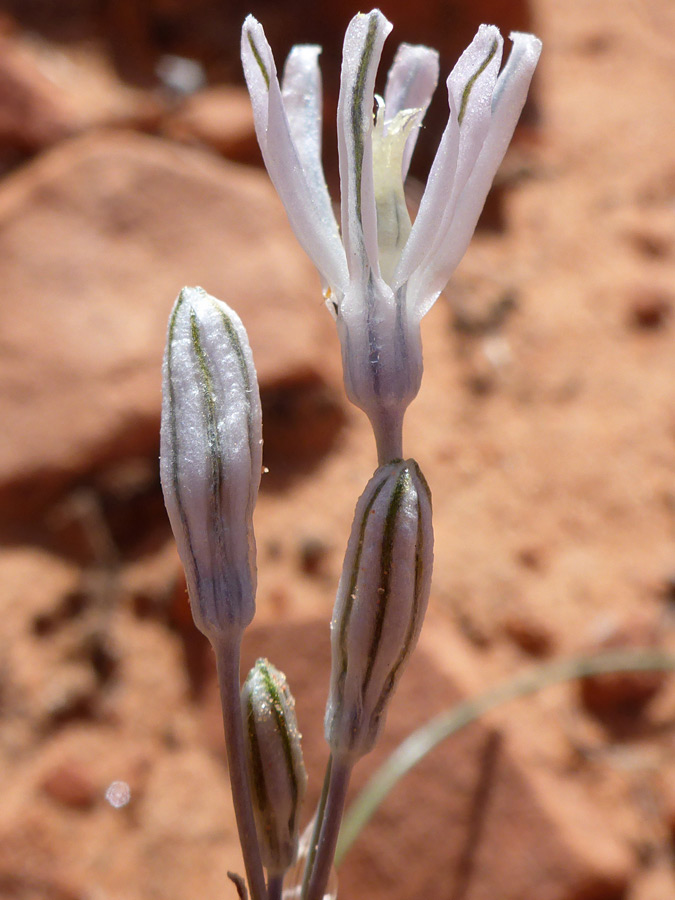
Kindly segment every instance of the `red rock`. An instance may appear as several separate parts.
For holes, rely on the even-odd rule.
[[[255,135],[251,105],[248,93],[244,88],[222,85],[207,88],[192,95],[174,112],[165,119],[163,127],[168,136],[184,142],[201,144],[211,147],[226,157],[234,160],[260,162],[260,155]]]
[[[4,817],[0,824],[0,888],[5,898],[25,900],[83,900],[82,889],[71,876],[60,852],[59,842],[46,823],[33,814],[20,817]]]
[[[39,150],[61,140],[81,126],[77,114],[64,93],[39,69],[34,60],[12,37],[0,36],[0,145],[10,146],[29,151]]]
[[[230,831],[222,814],[222,808],[228,805],[228,788],[223,779],[219,761],[206,755],[197,748],[186,751],[179,750],[156,763],[148,780],[142,800],[139,804],[138,813],[140,824],[159,837],[171,838],[189,842],[199,840],[222,831]],[[213,791],[218,802],[208,803],[199,802],[198,798],[203,797]]]
[[[634,867],[630,852],[613,832],[611,823],[566,779],[530,770],[508,732],[481,719],[440,745],[398,783],[350,850],[338,872],[341,895],[395,900],[422,897],[433,900],[456,896],[473,900],[524,900],[568,900],[591,896],[600,900],[617,900],[628,882]],[[385,758],[412,730],[468,695],[471,662],[458,638],[433,612],[392,704],[379,746],[355,768],[352,797]],[[302,624],[253,626],[245,637],[245,669],[258,655],[265,655],[286,673],[294,696],[310,783],[309,807],[316,802],[326,756],[322,727],[329,664],[328,623],[315,621]]]
[[[673,248],[673,239],[669,229],[662,231],[654,229],[637,229],[628,235],[628,239],[637,251],[643,256],[652,260],[665,258],[671,255]]]
[[[37,119],[40,106],[44,106],[44,119],[32,143],[18,139],[19,146],[29,149],[41,149],[71,134],[104,125],[127,125],[144,129],[153,129],[157,124],[164,104],[158,94],[122,82],[109,59],[95,45],[74,43],[55,46],[34,34],[17,32],[5,40],[10,50],[8,58],[17,68],[23,92],[21,102],[16,94],[18,133],[25,129],[29,138],[35,131],[33,119]],[[12,104],[2,106],[6,116],[13,115]],[[53,119],[61,123],[59,128],[53,129]],[[23,94],[29,94],[31,101],[27,102]],[[35,115],[28,115],[35,107]]]
[[[658,692],[662,686],[666,676],[659,672],[627,672],[590,677],[582,681],[581,688],[582,701],[587,709],[603,718],[620,715],[631,717],[638,716],[647,704]]]
[[[675,876],[670,862],[665,860],[640,873],[625,900],[671,900],[675,895]]]
[[[346,418],[343,406],[329,384],[314,371],[307,369],[279,379],[267,385],[261,396],[264,427],[264,462],[270,471],[265,483],[278,483],[289,475],[306,473],[308,466],[325,456],[335,442],[335,437],[345,423]]]
[[[629,302],[628,313],[628,323],[634,328],[646,331],[655,331],[663,327],[668,321],[672,314],[675,298],[670,292],[650,287],[646,287],[635,291]]]
[[[12,704],[5,714],[5,729],[17,745],[23,747],[32,729],[45,718],[65,678],[72,684],[80,676],[79,667],[72,664],[67,670],[58,668],[63,649],[60,641],[53,636],[41,636],[41,623],[57,621],[67,599],[79,586],[78,571],[55,557],[42,551],[26,549],[4,550],[0,555],[0,583],[2,587],[2,604],[3,624],[0,634],[0,657],[3,661],[4,690],[11,694]]]
[[[526,612],[522,614],[514,613],[505,617],[502,627],[509,638],[526,653],[536,657],[542,657],[550,654],[555,645],[555,639],[550,629],[545,624]]]
[[[664,818],[666,827],[669,833],[671,841],[675,840],[675,773],[669,769],[658,772],[657,783],[658,811]]]
[[[8,651],[22,638],[40,631],[38,623],[43,620],[57,618],[64,601],[79,589],[80,579],[78,570],[61,559],[43,551],[31,548],[4,549],[0,554],[0,583],[2,587],[2,602],[3,624],[0,634],[0,641],[5,641]]]
[[[125,592],[130,596],[135,613],[141,618],[153,617],[169,621],[180,629],[182,620],[182,613],[174,614],[174,606],[177,605],[176,595],[186,595],[185,581],[173,537],[159,552],[151,556],[147,556],[126,568],[122,574]]]
[[[621,728],[632,726],[644,712],[647,705],[661,689],[667,677],[667,673],[646,671],[609,673],[582,679],[579,688],[582,702],[586,709],[611,726]],[[596,642],[592,649],[595,653],[603,650],[653,648],[658,644],[657,625],[642,616],[635,616],[613,626],[606,636]]]
[[[133,455],[156,457],[160,402],[161,361],[167,321],[172,302],[183,284],[199,284],[236,307],[248,329],[262,386],[309,371],[322,379],[338,378],[339,351],[333,322],[322,310],[318,277],[289,230],[283,210],[265,174],[215,160],[201,152],[134,135],[109,133],[80,138],[59,147],[6,181],[0,189],[0,242],[5,298],[17,298],[3,324],[3,352],[0,358],[0,411],[7,435],[0,449],[0,493],[7,504],[21,497],[21,511],[46,503],[50,488],[78,472]]]
[[[46,772],[41,784],[41,788],[46,795],[63,806],[81,810],[87,810],[93,806],[97,798],[98,792],[96,786],[80,766],[72,762],[66,761]]]

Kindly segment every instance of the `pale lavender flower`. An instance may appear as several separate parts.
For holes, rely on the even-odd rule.
[[[186,576],[194,620],[198,628],[211,640],[242,631],[252,620],[255,608],[256,566],[252,516],[257,497],[262,465],[261,407],[256,374],[246,332],[237,314],[228,306],[199,288],[186,287],[180,292],[170,316],[164,360],[160,466],[164,499]]]
[[[325,722],[326,738],[335,757],[355,760],[372,749],[384,721],[388,703],[419,637],[428,602],[433,562],[433,540],[431,498],[427,482],[414,459],[389,463],[377,469],[357,504],[331,622],[332,670]]]
[[[271,876],[282,876],[297,858],[299,831],[299,820],[307,782],[295,712],[295,703],[284,675],[266,659],[258,659],[249,674],[241,691],[241,704],[246,736],[246,753],[252,791],[253,808],[263,864]]]
[[[242,60],[253,107],[256,131],[267,169],[284,205],[294,232],[319,271],[327,304],[336,318],[342,347],[345,384],[350,399],[367,413],[373,425],[382,463],[400,454],[400,433],[404,411],[419,389],[422,371],[420,322],[447,283],[466,250],[492,182],[518,121],[542,45],[532,34],[512,33],[513,48],[501,74],[502,39],[497,27],[482,25],[447,80],[450,114],[415,221],[411,224],[402,189],[420,125],[438,80],[438,55],[433,49],[401,44],[388,77],[383,98],[374,98],[374,84],[383,44],[392,27],[382,13],[375,10],[352,19],[345,36],[338,113],[338,142],[341,188],[341,233],[335,218],[321,163],[321,79],[318,64],[319,46],[295,46],[288,57],[280,86],[272,53],[260,24],[249,15],[242,31]]]

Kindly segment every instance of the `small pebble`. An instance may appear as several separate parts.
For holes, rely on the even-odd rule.
[[[602,674],[581,679],[579,686],[581,701],[586,710],[608,725],[618,728],[634,723],[643,716],[649,703],[661,689],[667,677],[663,671],[627,671]],[[648,618],[633,616],[622,621],[602,620],[595,626],[596,635],[590,650],[594,652],[624,649],[659,649],[657,623]]]
[[[328,548],[324,542],[319,538],[315,537],[307,537],[301,542],[300,549],[300,564],[302,571],[309,575],[315,576],[321,572],[328,552]]]
[[[115,808],[122,808],[128,804],[131,796],[131,791],[129,786],[126,782],[117,780],[112,782],[106,790],[105,797],[109,804]]]
[[[41,786],[42,790],[53,800],[62,805],[70,808],[83,810],[91,808],[95,803],[97,791],[95,786],[82,769],[74,763],[63,763],[50,770],[43,779]]]
[[[662,292],[650,289],[644,289],[636,293],[630,302],[628,315],[629,323],[633,328],[648,331],[654,331],[663,327],[670,316],[672,311],[671,298]]]
[[[547,657],[555,647],[555,640],[553,634],[542,624],[526,616],[518,615],[511,615],[504,621],[503,628],[506,635],[527,654],[534,657]]]

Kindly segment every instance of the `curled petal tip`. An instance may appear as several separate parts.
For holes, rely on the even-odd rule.
[[[517,31],[513,31],[509,33],[510,40],[514,43],[518,41],[526,42],[536,49],[540,51],[542,47],[542,41],[535,35],[531,33]]]

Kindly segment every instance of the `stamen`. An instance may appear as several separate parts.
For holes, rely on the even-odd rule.
[[[385,124],[384,100],[376,95],[376,110],[372,137],[374,190],[375,194],[380,268],[384,280],[388,282],[393,276],[399,258],[411,229],[411,223],[405,200],[403,181],[403,156],[407,139],[419,120],[422,109],[407,109],[399,111],[394,118]]]

